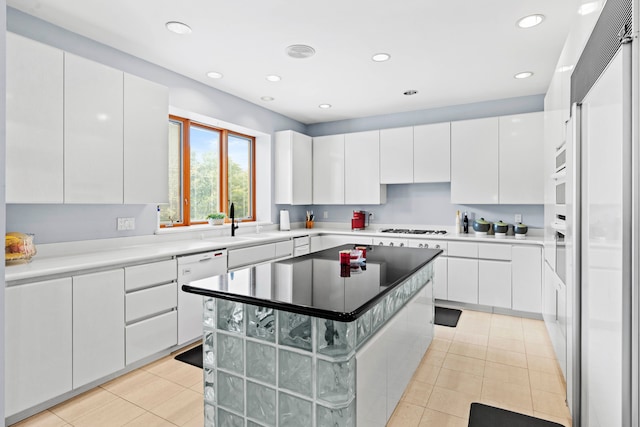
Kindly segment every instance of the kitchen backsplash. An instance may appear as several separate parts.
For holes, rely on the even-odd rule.
[[[302,209],[302,220],[306,209],[313,209],[316,221],[325,221],[336,222],[349,221],[353,210],[365,210],[374,214],[371,223],[371,227],[375,228],[375,224],[417,224],[454,226],[456,211],[468,212],[470,221],[476,218],[482,217],[491,222],[501,220],[512,225],[516,214],[522,214],[522,222],[533,228],[542,228],[544,224],[544,212],[543,205],[458,205],[450,203],[450,183],[438,183],[436,184],[396,184],[387,186],[387,203],[383,205],[352,205],[342,206],[330,205],[306,207]],[[328,218],[324,218],[325,210]]]
[[[383,205],[323,205],[303,206],[275,205],[275,213],[282,209],[289,210],[292,223],[305,221],[306,210],[313,210],[316,222],[340,222],[349,223],[353,210],[366,210],[374,214],[370,227],[375,229],[376,224],[414,224],[454,226],[456,210],[469,213],[469,219],[484,217],[489,221],[501,220],[513,225],[515,214],[521,214],[523,222],[532,228],[542,228],[544,223],[543,205],[456,205],[450,203],[450,183],[437,184],[413,184],[387,185],[387,203]],[[51,205],[13,204],[6,207],[7,221],[7,231],[17,231],[34,233],[36,244],[51,243],[96,239],[150,235],[155,232],[156,220],[156,205]],[[116,221],[118,217],[135,218],[135,230],[127,231],[116,231]],[[277,214],[272,221],[278,222]],[[326,210],[327,218],[323,217]]]

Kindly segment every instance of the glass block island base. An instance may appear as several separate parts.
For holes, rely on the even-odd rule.
[[[424,263],[407,275],[375,302],[359,313],[355,320],[343,321],[220,297],[190,289],[183,290],[204,295],[204,374],[205,426],[278,427],[374,427],[386,424],[433,337],[433,259],[441,252],[437,251]]]

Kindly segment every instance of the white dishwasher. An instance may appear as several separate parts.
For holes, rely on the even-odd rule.
[[[207,281],[212,281],[215,276],[227,273],[227,249],[214,251],[178,257],[178,345],[192,341],[202,336],[203,296],[184,292],[181,288],[186,284],[201,286],[205,285]]]

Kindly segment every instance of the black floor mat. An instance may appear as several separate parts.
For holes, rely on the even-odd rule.
[[[435,306],[435,324],[438,325],[450,327],[456,327],[458,321],[462,312],[460,310],[441,307]]]
[[[506,410],[478,403],[472,403],[471,407],[468,427],[564,427],[557,423]]]
[[[204,367],[203,366],[203,348],[201,344],[191,349],[179,354],[175,356],[175,360],[181,361],[200,368]]]

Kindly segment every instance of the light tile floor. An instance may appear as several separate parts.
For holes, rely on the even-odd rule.
[[[543,322],[535,320],[464,310],[456,329],[436,325],[436,337],[415,373],[387,427],[467,427],[470,403],[479,402],[551,420],[570,427],[571,421],[564,399],[565,385]],[[57,427],[70,426],[113,427],[117,426],[140,427],[170,426],[203,427],[203,399],[202,370],[174,360],[170,355],[14,425],[16,427]]]
[[[104,384],[14,425],[16,427],[66,427],[70,426],[83,427],[114,427],[118,426],[135,427],[200,427],[204,426],[203,391],[203,375],[201,369],[173,359],[175,354],[185,350],[180,350],[175,353]]]
[[[467,427],[471,402],[478,402],[534,416],[556,422],[567,427],[571,427],[571,417],[565,401],[565,384],[543,321],[472,311],[464,310],[456,328],[436,326],[435,338],[412,379],[387,426],[392,427]]]

